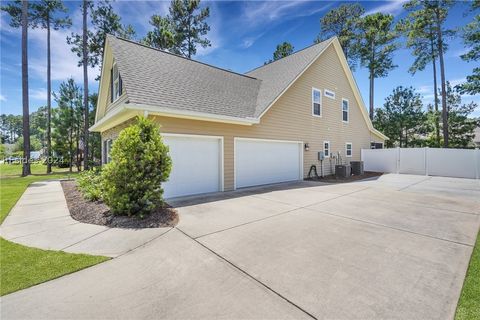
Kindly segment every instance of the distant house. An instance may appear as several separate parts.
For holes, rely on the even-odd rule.
[[[166,197],[212,192],[286,181],[300,180],[307,176],[311,165],[319,165],[320,154],[325,158],[323,162],[327,174],[330,168],[329,162],[339,154],[344,161],[359,160],[361,148],[382,147],[386,137],[373,127],[350,69],[343,54],[339,41],[335,38],[313,45],[284,58],[257,68],[244,74],[236,73],[109,35],[106,40],[95,123],[90,129],[101,133],[103,162],[108,162],[112,142],[123,128],[129,125],[136,115],[147,115],[159,123],[165,143],[169,145],[174,167],[169,180],[164,186]]]

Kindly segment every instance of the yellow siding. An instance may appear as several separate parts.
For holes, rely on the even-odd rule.
[[[179,133],[224,136],[224,178],[225,190],[231,190],[234,186],[234,137],[242,137],[283,140],[302,141],[309,144],[310,150],[304,152],[304,176],[306,177],[311,164],[316,164],[320,175],[320,164],[317,158],[317,152],[323,150],[323,141],[331,141],[331,152],[336,153],[340,151],[343,161],[360,160],[360,149],[369,147],[372,140],[380,141],[368,128],[340,62],[332,45],[322,55],[287,91],[267,112],[261,119],[261,124],[246,126],[163,117],[154,117],[161,125],[161,131],[167,133]],[[311,91],[313,87],[322,90],[322,118],[312,116]],[[349,123],[342,123],[342,98],[349,99]],[[124,124],[108,130],[101,135],[103,139],[114,138],[122,128],[129,124]],[[345,158],[345,142],[351,142],[353,146],[353,158]],[[324,96],[324,89],[334,91],[336,95],[336,100]],[[328,158],[324,163],[324,174],[330,173],[330,164]]]

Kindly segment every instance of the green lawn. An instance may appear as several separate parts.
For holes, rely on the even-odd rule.
[[[465,278],[461,295],[458,304],[455,317],[456,320],[467,320],[480,319],[480,233],[478,234],[474,250],[472,254],[466,278]]]
[[[63,252],[37,249],[24,246],[13,243],[0,238],[0,295],[3,295],[68,274],[104,261],[110,259],[106,257],[85,255],[81,254],[72,254]],[[70,176],[67,169],[55,169],[54,173],[50,175],[46,175],[46,166],[39,164],[32,165],[32,176],[24,177],[20,177],[21,171],[21,165],[0,164],[0,223],[3,221],[29,184],[33,182],[51,179],[66,178]]]
[[[0,238],[0,256],[1,272],[0,270],[1,282],[0,295],[3,295],[38,284],[79,270],[96,264],[109,259],[101,256],[93,256],[81,254],[72,254],[59,251],[43,250],[24,246],[10,242]]]

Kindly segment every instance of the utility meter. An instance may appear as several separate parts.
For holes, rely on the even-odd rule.
[[[324,153],[325,152],[322,151],[318,152],[318,159],[319,161],[323,161],[324,159]]]

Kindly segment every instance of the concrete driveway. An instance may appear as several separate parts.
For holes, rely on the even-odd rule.
[[[345,184],[294,183],[244,190],[232,193],[175,201],[181,216],[179,225],[152,241],[115,259],[68,276],[3,297],[1,303],[2,319],[25,318],[176,318],[277,319],[281,318],[390,319],[449,319],[453,316],[480,223],[480,181],[473,180],[405,175],[385,175],[377,179]]]

